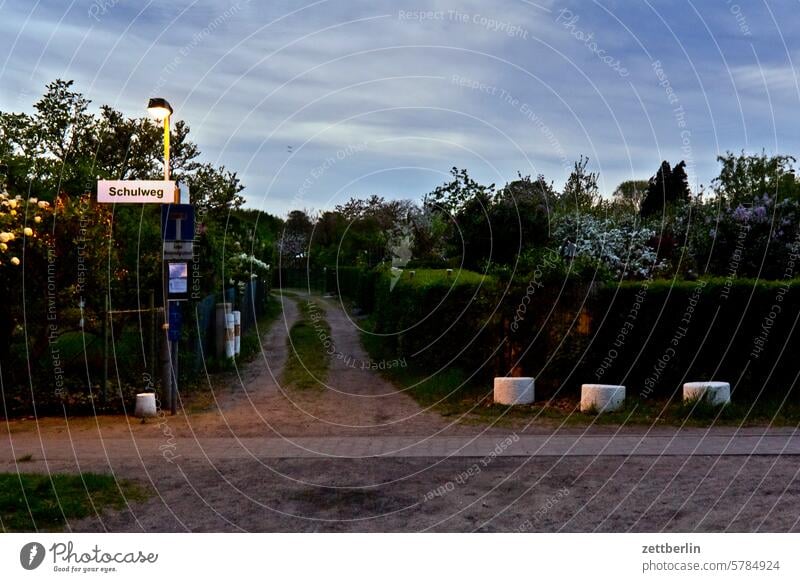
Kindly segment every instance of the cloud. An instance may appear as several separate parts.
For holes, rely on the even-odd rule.
[[[708,183],[715,171],[715,155],[724,150],[775,148],[791,153],[799,144],[791,123],[797,104],[795,73],[777,33],[796,51],[798,35],[790,26],[791,8],[743,6],[736,15],[725,5],[694,4],[697,13],[682,3],[559,3],[552,1],[506,0],[497,4],[468,0],[397,3],[388,0],[308,3],[193,0],[154,4],[105,3],[110,7],[96,18],[89,17],[90,1],[68,5],[51,0],[32,5],[17,0],[4,3],[0,23],[0,55],[8,55],[0,81],[0,110],[29,108],[46,83],[57,77],[72,78],[95,104],[109,103],[131,116],[143,115],[146,99],[156,93],[171,100],[178,118],[186,120],[207,159],[241,172],[251,204],[263,204],[278,214],[289,210],[304,179],[328,157],[351,145],[365,143],[369,147],[332,167],[304,193],[304,205],[321,209],[339,188],[353,195],[377,193],[416,198],[439,183],[452,165],[467,167],[478,179],[501,182],[522,173],[544,173],[558,185],[566,178],[571,161],[586,153],[609,193],[622,179],[650,177],[663,158],[674,162],[687,156],[684,131],[688,133],[697,181]],[[658,58],[684,111],[684,128],[651,65]],[[556,19],[564,7],[579,17],[572,27]],[[631,73],[623,78],[605,59],[617,60]],[[765,102],[764,77],[770,96]]]

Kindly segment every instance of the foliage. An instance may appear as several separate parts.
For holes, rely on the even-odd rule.
[[[162,304],[162,256],[159,207],[152,205],[108,205],[95,203],[97,179],[160,179],[163,175],[163,127],[148,118],[130,118],[105,105],[91,112],[90,101],[74,89],[72,81],[57,80],[47,86],[44,95],[34,105],[32,114],[0,111],[0,281],[7,298],[6,309],[0,311],[0,332],[8,339],[0,348],[4,387],[10,409],[27,410],[36,402],[38,412],[68,405],[70,411],[119,408],[128,396],[125,385],[142,382],[139,366],[126,366],[118,370],[121,388],[113,404],[97,400],[98,362],[87,353],[81,354],[85,368],[79,373],[67,373],[68,381],[61,385],[59,370],[65,367],[58,354],[59,336],[80,332],[92,341],[101,336],[107,299],[113,309],[141,309],[150,289],[155,291],[157,304]],[[194,295],[201,297],[256,275],[266,277],[265,264],[272,263],[276,233],[282,222],[262,213],[241,209],[243,187],[234,171],[199,162],[200,150],[189,138],[190,129],[184,121],[171,123],[171,176],[190,185],[197,212],[197,255]]]
[[[600,219],[588,214],[577,217],[574,221],[567,219],[556,227],[556,238],[573,242],[576,256],[583,257],[595,262],[596,266],[606,268],[615,279],[653,277],[667,268],[665,261],[658,259],[655,249],[649,245],[656,232],[633,219],[623,221],[608,219]]]
[[[686,165],[683,160],[672,169],[668,161],[663,161],[657,173],[650,179],[647,190],[641,203],[640,212],[643,217],[653,216],[676,204],[688,202],[692,198],[688,183],[688,177],[685,170]]]
[[[408,271],[392,286],[389,271],[382,273],[375,288],[374,331],[387,336],[396,357],[407,357],[413,365],[458,366],[460,362],[469,365],[484,347],[478,337],[479,322],[488,323],[492,309],[487,309],[494,297],[496,281],[493,277],[464,270],[455,270],[451,273],[440,270],[416,270],[413,275]]]
[[[628,180],[619,184],[613,193],[611,197],[630,213],[639,213],[641,207],[641,203],[649,187],[649,180]]]
[[[768,156],[763,152],[759,155],[748,155],[743,152],[738,155],[729,152],[717,158],[721,165],[720,175],[713,181],[714,189],[725,203],[733,207],[751,202],[754,197],[768,196],[779,199],[797,199],[800,195],[800,187],[796,179],[793,166],[796,160],[793,156],[782,155]]]
[[[561,204],[563,211],[567,214],[579,213],[589,210],[599,199],[598,178],[598,174],[587,170],[589,158],[582,155],[574,164],[573,169],[566,181],[561,196]]]

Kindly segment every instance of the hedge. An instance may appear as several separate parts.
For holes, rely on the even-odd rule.
[[[462,270],[450,274],[445,270],[420,270],[403,272],[399,278],[391,271],[381,272],[375,288],[374,324],[373,332],[382,336],[398,358],[405,357],[427,368],[435,369],[454,365],[459,366],[481,362],[487,357],[485,341],[495,330],[490,306],[497,292],[497,281],[493,278]]]
[[[574,279],[520,278],[508,284],[468,271],[455,271],[450,277],[442,270],[418,270],[413,278],[407,270],[391,288],[391,272],[381,273],[375,289],[374,328],[398,357],[405,357],[430,371],[457,365],[484,382],[494,375],[516,374],[536,377],[537,399],[552,396],[576,396],[582,383],[626,384],[629,398],[667,398],[679,395],[682,382],[709,379],[728,381],[739,398],[797,399],[793,388],[800,369],[800,359],[794,357],[799,346],[795,329],[800,305],[800,280],[758,281],[743,279],[702,279],[695,281],[656,280],[594,287]]]
[[[600,291],[592,309],[593,329],[592,345],[582,363],[581,374],[591,382],[622,383],[629,387],[629,394],[642,398],[679,396],[681,386],[685,381],[717,379],[730,382],[735,394],[749,399],[794,397],[793,389],[800,367],[800,362],[795,356],[799,347],[796,326],[800,304],[800,280],[762,281],[743,279],[703,279],[695,281],[652,281],[604,288]]]

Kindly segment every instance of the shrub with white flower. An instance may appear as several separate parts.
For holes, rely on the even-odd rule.
[[[270,265],[251,254],[243,252],[234,254],[230,257],[225,267],[226,274],[230,280],[241,283],[249,281],[268,274]]]
[[[669,265],[666,261],[657,257],[656,250],[650,246],[650,242],[656,234],[654,230],[643,226],[635,221],[622,221],[596,217],[591,215],[581,215],[577,217],[565,217],[556,224],[554,230],[555,238],[565,244],[573,243],[575,256],[589,258],[605,266],[617,278],[642,279],[656,274],[667,269]]]

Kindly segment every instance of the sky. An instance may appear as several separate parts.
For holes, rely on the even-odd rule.
[[[0,0],[0,111],[29,111],[47,83],[57,78],[71,79],[96,107],[108,103],[132,118],[143,115],[148,98],[161,95],[172,103],[175,118],[187,121],[206,161],[226,166],[242,177],[247,206],[282,216],[295,207],[317,212],[368,194],[417,200],[446,180],[451,166],[465,167],[478,182],[504,184],[518,175],[543,175],[560,188],[578,156],[588,156],[590,169],[600,174],[600,191],[609,196],[622,180],[650,178],[663,160],[686,161],[693,189],[709,184],[718,172],[717,156],[728,151],[798,154],[800,83],[793,63],[800,61],[799,3],[720,0],[553,1],[545,0],[314,1],[198,0],[149,1],[109,0]]]

